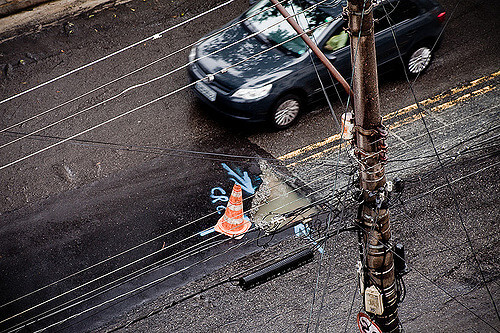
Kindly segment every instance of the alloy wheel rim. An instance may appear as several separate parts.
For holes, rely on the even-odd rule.
[[[296,118],[299,112],[300,106],[298,101],[294,99],[289,99],[280,104],[276,111],[274,118],[277,125],[281,126],[285,126],[289,124]]]
[[[410,73],[414,74],[418,74],[421,72],[429,65],[431,58],[432,53],[430,49],[426,47],[422,47],[418,49],[411,55],[411,56],[409,60],[408,67]]]

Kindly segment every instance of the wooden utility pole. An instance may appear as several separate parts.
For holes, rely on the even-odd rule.
[[[387,133],[381,123],[377,70],[374,37],[373,5],[371,0],[348,0],[348,7],[351,59],[354,70],[352,91],[347,83],[321,51],[302,29],[295,20],[277,0],[270,0],[305,42],[340,83],[354,101],[355,121],[355,153],[360,166],[360,186],[362,190],[362,202],[359,207],[357,219],[361,232],[360,237],[363,275],[362,287],[365,310],[370,314],[384,333],[400,333],[400,325],[397,311],[398,301],[395,279],[395,270],[392,250],[385,173],[386,151],[385,140]]]
[[[352,66],[354,70],[353,80],[355,123],[354,143],[355,155],[359,163],[360,186],[362,191],[362,200],[358,210],[357,220],[361,231],[360,235],[363,277],[361,282],[365,309],[383,332],[400,333],[400,326],[397,309],[398,301],[395,279],[395,273],[393,256],[391,250],[392,246],[390,242],[391,237],[384,165],[386,161],[386,151],[385,140],[387,133],[383,126],[380,111],[377,70],[374,36],[373,0],[348,0],[348,10],[351,55]]]

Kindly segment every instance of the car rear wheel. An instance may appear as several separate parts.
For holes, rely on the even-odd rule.
[[[270,113],[270,121],[272,126],[276,129],[284,129],[290,127],[297,119],[302,107],[302,103],[301,99],[297,96],[293,94],[289,94],[280,98],[277,102],[273,108]]]
[[[431,62],[433,54],[431,48],[427,46],[420,46],[415,48],[411,51],[407,61],[407,70],[409,75],[414,77],[425,71],[429,66]]]

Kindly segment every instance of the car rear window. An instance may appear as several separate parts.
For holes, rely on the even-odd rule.
[[[245,15],[248,19],[245,24],[254,32],[261,31],[260,35],[266,40],[273,44],[279,44],[298,35],[295,31],[279,12],[272,4],[269,0],[262,0],[250,9],[249,9]],[[319,7],[307,1],[301,0],[292,0],[282,4],[291,16],[297,14],[294,18],[304,30],[314,29],[313,36],[318,37],[333,18]],[[303,53],[307,50],[307,46],[302,39],[298,37],[283,44],[282,46],[289,51],[299,55]]]

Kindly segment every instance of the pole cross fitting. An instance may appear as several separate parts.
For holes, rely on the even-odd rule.
[[[368,36],[373,35],[374,31],[374,25],[372,13],[373,7],[372,3],[371,5],[363,11],[357,11],[348,9],[348,15],[353,18],[359,19],[361,24],[349,25],[350,32],[351,36],[358,37],[364,37]]]
[[[359,125],[355,125],[354,127],[354,131],[359,133],[360,135],[367,136],[374,136],[380,133],[379,132],[377,129],[365,129]]]

